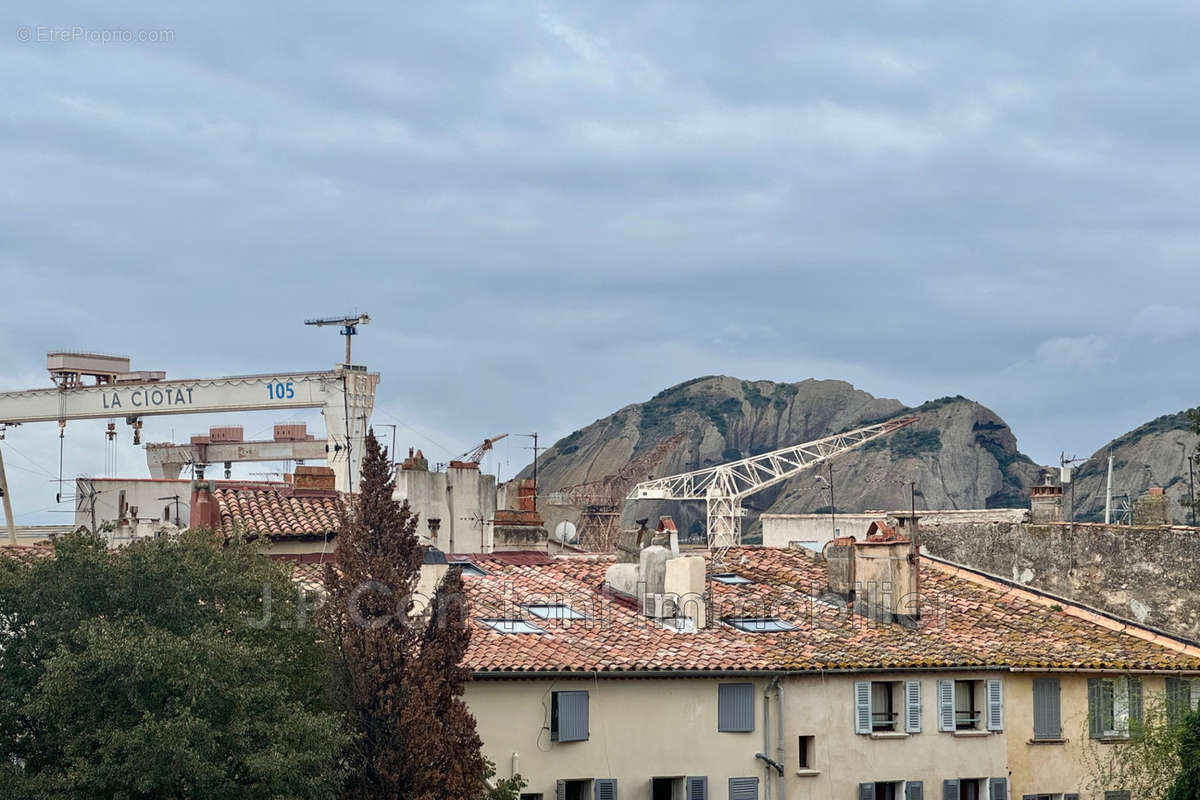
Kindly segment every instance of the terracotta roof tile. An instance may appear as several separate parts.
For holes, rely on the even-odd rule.
[[[220,514],[222,532],[228,537],[238,532],[250,538],[264,537],[272,540],[294,538],[322,538],[335,536],[338,526],[338,496],[333,493],[292,493],[285,489],[227,489],[219,488],[212,491]]]

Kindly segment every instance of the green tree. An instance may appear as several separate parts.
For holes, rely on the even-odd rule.
[[[1177,742],[1177,750],[1180,766],[1179,774],[1167,796],[1167,800],[1200,800],[1200,711],[1193,711],[1184,718],[1178,729]]]
[[[0,556],[0,749],[0,795],[5,797],[318,799],[336,797],[344,777],[337,756],[348,740],[341,717],[331,710],[326,695],[330,651],[315,626],[302,624],[308,610],[285,570],[240,540],[216,548],[207,534],[195,531],[174,539],[143,540],[113,553],[98,537],[75,533],[55,543],[55,556],[31,564]]]
[[[340,645],[345,704],[357,735],[351,751],[346,797],[409,800],[473,800],[487,795],[487,770],[473,719],[462,700],[463,683],[470,675],[461,665],[469,640],[461,578],[458,569],[451,569],[440,584],[427,612],[416,613],[413,600],[423,561],[423,550],[416,536],[417,519],[406,504],[393,501],[394,477],[385,451],[371,431],[365,440],[360,491],[353,506],[344,510],[338,545],[338,569],[327,568],[326,581],[329,591],[324,618],[333,639]]]

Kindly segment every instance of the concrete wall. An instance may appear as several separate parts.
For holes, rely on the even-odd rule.
[[[1195,640],[1200,640],[1200,540],[1200,529],[1173,527],[1135,527],[1080,523],[1061,523],[1042,525],[1003,523],[928,524],[922,519],[919,527],[924,552],[1059,595],[1101,610]]]
[[[413,511],[419,514],[418,535],[430,538],[429,519],[440,519],[440,527],[435,539],[431,537],[431,543],[443,552],[466,553],[491,552],[493,548],[492,522],[496,511],[496,479],[494,475],[481,474],[478,469],[449,468],[445,472],[416,469],[397,469],[395,499],[408,501]]]

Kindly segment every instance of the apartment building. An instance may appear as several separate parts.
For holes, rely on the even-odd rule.
[[[886,541],[834,543],[824,554],[769,548],[734,548],[717,567],[710,558],[647,547],[638,564],[614,564],[612,559],[476,557],[467,575],[473,631],[467,662],[475,676],[465,693],[498,774],[526,777],[525,800],[723,800],[844,798],[848,800],[1006,800],[1010,798],[1123,800],[1128,787],[1097,784],[1089,755],[1113,753],[1156,692],[1200,698],[1190,682],[1200,675],[1200,647],[970,570],[914,554],[910,543],[894,538]]]

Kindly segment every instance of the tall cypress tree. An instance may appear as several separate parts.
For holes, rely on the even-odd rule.
[[[417,518],[406,503],[393,501],[394,479],[386,454],[371,430],[365,442],[359,495],[343,512],[338,541],[338,569],[325,568],[329,595],[324,614],[328,629],[340,648],[344,679],[344,700],[358,738],[349,753],[351,775],[346,788],[346,797],[406,800],[472,800],[485,794],[485,768],[475,724],[462,699],[462,683],[470,676],[461,663],[469,641],[459,570],[448,572],[426,613],[414,615],[413,600],[424,555],[416,534]]]

